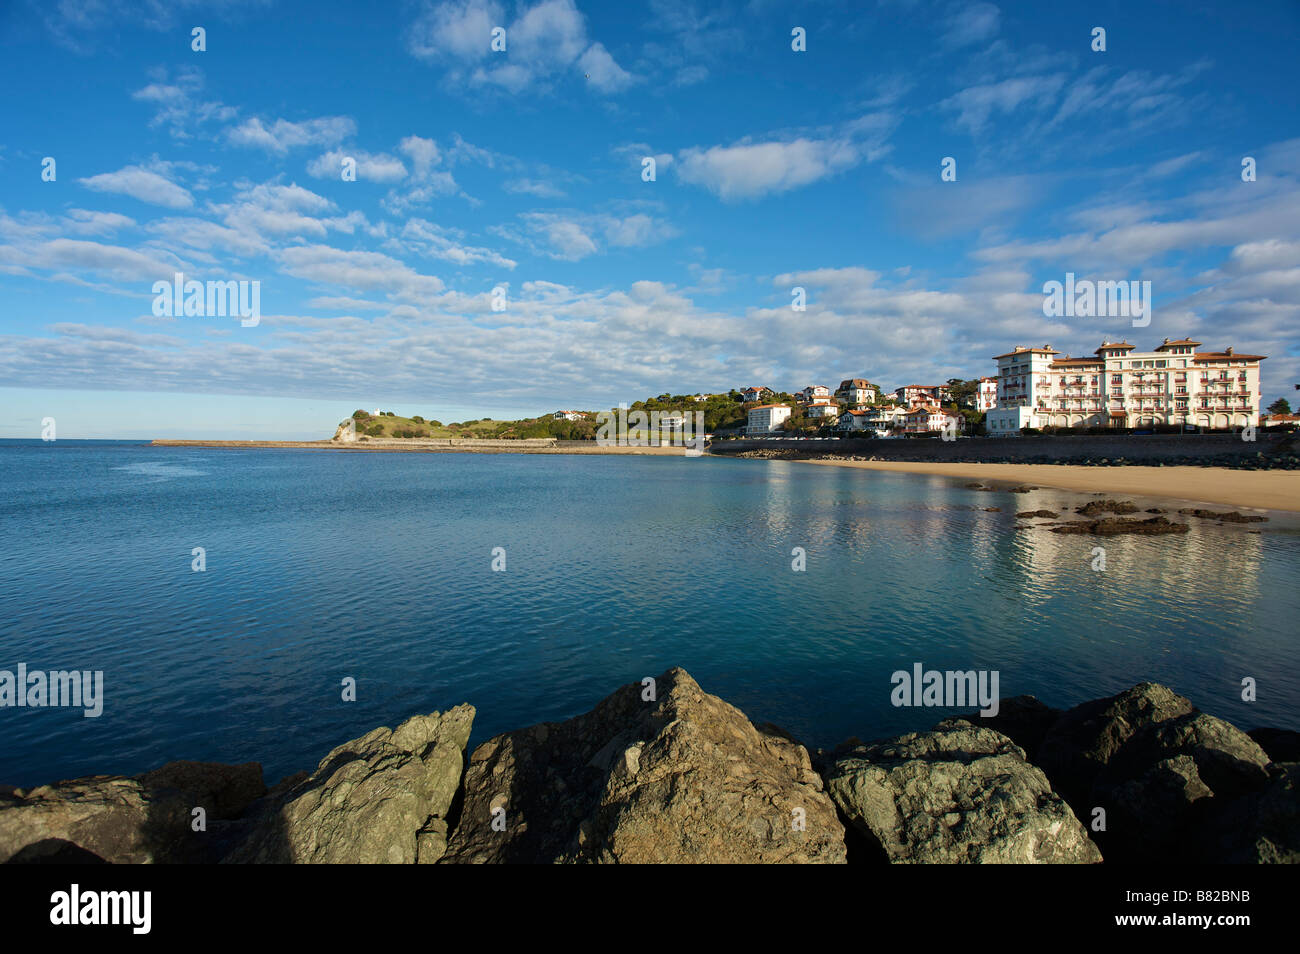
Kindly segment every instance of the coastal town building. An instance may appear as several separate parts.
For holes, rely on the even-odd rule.
[[[894,393],[897,402],[910,408],[915,408],[928,404],[938,405],[951,399],[950,389],[945,385],[926,386],[922,385],[908,385],[897,388]]]
[[[950,427],[960,429],[962,421],[960,415],[942,409],[936,405],[922,405],[904,413],[902,417],[902,431],[907,434],[920,434],[941,432]]]
[[[804,388],[799,394],[801,402],[810,404],[820,399],[830,398],[830,391],[828,387],[819,385],[811,385]]]
[[[585,416],[583,412],[568,410],[560,410],[553,413],[553,419],[558,420],[565,419],[563,420],[575,421],[583,419]]]
[[[835,397],[849,406],[876,403],[880,398],[880,388],[866,379],[844,379],[835,392]]]
[[[839,408],[837,404],[828,400],[815,400],[806,405],[806,413],[809,418],[832,418],[837,416],[839,412]]]
[[[746,435],[762,435],[781,430],[783,424],[790,416],[793,410],[787,405],[769,404],[755,407],[748,411],[746,431]]]
[[[839,430],[848,431],[858,431],[870,429],[871,422],[868,416],[869,412],[864,409],[850,409],[841,413],[837,420],[837,426]]]
[[[761,400],[765,394],[775,394],[770,388],[763,386],[749,387],[742,388],[740,392],[742,396],[743,401],[747,403],[753,401]]]
[[[980,377],[975,395],[974,406],[977,411],[985,413],[997,406],[998,386],[996,378],[986,377]]]
[[[1104,342],[1091,357],[1069,357],[1047,346],[1040,348],[1021,347],[995,357],[998,364],[998,405],[987,413],[986,429],[990,435],[1013,435],[1028,427],[1088,427],[1141,428],[1170,425],[1187,425],[1210,429],[1226,429],[1259,424],[1260,363],[1266,356],[1236,353],[1231,346],[1221,351],[1200,351],[1201,341],[1167,339],[1151,352],[1139,352],[1128,342]]]

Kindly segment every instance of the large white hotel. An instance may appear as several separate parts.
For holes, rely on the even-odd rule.
[[[1200,341],[1167,339],[1152,352],[1139,352],[1128,342],[1104,342],[1092,357],[1064,357],[1049,346],[1038,348],[1017,347],[1011,352],[998,356],[997,405],[987,413],[986,430],[991,435],[1012,435],[1027,427],[1143,427],[1184,424],[1221,429],[1259,424],[1261,355],[1235,353],[1231,346],[1220,352],[1199,351]]]

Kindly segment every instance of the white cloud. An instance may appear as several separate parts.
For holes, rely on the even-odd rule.
[[[408,172],[401,160],[385,153],[372,154],[359,150],[339,150],[328,152],[309,162],[307,166],[308,173],[314,177],[324,179],[340,179],[343,171],[343,162],[347,157],[354,160],[357,179],[385,183],[396,182],[405,178]]]
[[[138,166],[128,166],[115,172],[101,174],[78,180],[82,185],[96,191],[127,195],[140,201],[173,209],[189,208],[195,203],[189,191],[154,171]]]
[[[296,123],[279,118],[269,126],[265,125],[260,118],[253,117],[227,131],[228,140],[236,145],[263,149],[282,156],[292,148],[311,145],[332,146],[356,133],[355,121],[347,117],[321,117]]]
[[[727,201],[756,198],[768,194],[785,192],[837,174],[857,164],[862,156],[851,142],[841,139],[820,140],[801,138],[789,142],[741,143],[730,146],[714,146],[706,149],[692,148],[679,153],[678,174],[684,181],[703,186]]]

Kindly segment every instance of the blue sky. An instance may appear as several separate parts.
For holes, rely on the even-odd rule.
[[[785,390],[862,375],[887,387],[993,373],[991,357],[1021,343],[1090,354],[1105,337],[1149,347],[1170,336],[1264,355],[1265,405],[1300,381],[1300,75],[1294,54],[1300,4],[938,2],[887,0],[878,3],[482,2],[351,3],[23,1],[0,6],[0,73],[6,92],[0,153],[0,437],[39,437],[42,417],[55,416],[60,437],[317,437],[357,406],[444,419],[527,416],[561,407],[601,408],[655,394],[763,384]],[[1042,284],[1065,276],[1152,281],[1155,309],[1147,329],[1118,318],[1044,318]],[[260,281],[261,321],[153,315],[153,283],[179,271],[191,280]],[[957,181],[939,180],[943,157],[957,159]],[[807,310],[791,310],[792,287],[807,289]],[[1257,181],[1242,182],[1242,157],[1256,159]],[[492,27],[505,28],[506,51],[490,50]],[[357,160],[358,181],[342,181],[343,158]],[[190,49],[194,26],[206,29],[206,51]],[[791,50],[792,28],[806,30],[806,52]],[[656,181],[642,181],[643,157],[656,158]],[[1096,26],[1106,29],[1106,52],[1090,49]],[[56,160],[56,180],[41,181],[44,157]],[[506,288],[505,311],[491,309],[495,287]]]

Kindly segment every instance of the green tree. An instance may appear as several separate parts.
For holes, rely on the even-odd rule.
[[[1266,409],[1270,415],[1288,415],[1292,412],[1289,402],[1284,398],[1278,398]]]

